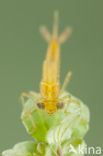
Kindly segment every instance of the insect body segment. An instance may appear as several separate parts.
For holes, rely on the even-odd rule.
[[[45,27],[42,27],[41,32],[43,36],[48,43],[48,45],[47,54],[45,59],[43,63],[43,68],[42,79],[40,85],[40,98],[37,102],[37,108],[45,110],[48,114],[52,114],[54,113],[59,109],[63,108],[64,104],[64,100],[59,98],[62,90],[62,92],[64,91],[68,81],[71,75],[71,72],[68,73],[63,86],[61,90],[60,87],[59,77],[60,61],[60,47],[61,43],[63,43],[67,38],[70,34],[72,29],[68,28],[58,37],[58,14],[56,11],[54,17],[55,18],[54,23],[53,31],[53,35],[51,35]]]
[[[57,110],[57,107],[56,106],[59,101],[58,99],[60,90],[59,77],[59,69],[60,61],[59,54],[60,56],[59,43],[58,45],[57,41],[51,41],[50,45],[49,45],[46,58],[43,64],[43,75],[42,80],[40,86],[41,97],[41,101],[45,104],[45,109],[50,112],[47,113],[52,113]]]

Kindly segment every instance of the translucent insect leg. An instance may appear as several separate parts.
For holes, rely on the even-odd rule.
[[[68,106],[69,107],[70,103],[74,103],[77,104],[79,106],[80,114],[81,114],[81,105],[80,105],[80,101],[76,99],[72,99],[71,95],[66,95],[66,96],[64,96],[62,99],[65,102],[66,101],[67,104],[67,108],[65,109],[65,113],[68,113],[69,114],[70,112],[67,111]],[[67,101],[66,100],[67,100]]]
[[[61,98],[63,101],[68,100],[68,102],[71,98],[71,95],[69,94],[67,95],[66,95]]]
[[[24,101],[24,97],[27,97],[33,99],[31,100],[35,100],[35,98],[29,94],[25,93],[22,93],[21,96],[21,100],[24,111],[24,115],[25,117],[28,116],[32,124],[33,128],[36,128],[36,126],[32,118],[31,112],[32,110],[28,112],[26,112],[25,104]],[[33,110],[35,110],[34,108]],[[26,114],[26,115],[25,116],[25,114]],[[22,119],[23,121],[23,118]]]
[[[34,102],[36,100],[34,96],[30,94],[26,93],[22,93],[21,95],[21,99],[24,110],[26,111],[24,101],[24,97],[26,97],[32,99]]]
[[[72,72],[68,72],[68,73],[65,79],[62,87],[60,93],[63,93],[65,90],[69,82],[70,78],[72,74]]]
[[[67,110],[66,108],[64,112],[67,114],[70,114],[72,112],[68,112],[68,110],[70,103],[74,103],[78,105],[79,108],[75,110],[77,111],[73,112],[75,113],[79,112],[80,117],[82,113],[82,108],[79,100],[75,99],[70,99],[67,103]],[[81,119],[81,122],[85,124],[85,123],[88,124],[88,121],[84,119]]]
[[[68,100],[66,101],[67,103],[67,107],[68,107],[70,103],[71,95],[66,95],[60,99],[65,103],[65,100]],[[71,113],[67,111],[67,108],[65,108],[64,112],[68,114]]]
[[[70,101],[68,101],[68,105],[67,106],[68,108],[70,103],[74,103],[78,105],[80,113],[81,115],[81,105],[79,100],[75,99],[70,99]]]
[[[30,91],[29,94],[34,97],[36,98],[40,98],[41,94],[40,96],[40,93],[37,93],[33,91]]]

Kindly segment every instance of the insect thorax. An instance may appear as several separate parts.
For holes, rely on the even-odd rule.
[[[51,83],[41,82],[40,86],[40,90],[41,96],[42,98],[46,99],[50,100],[49,99],[53,100],[58,99],[60,90],[60,86],[58,82],[56,83]]]

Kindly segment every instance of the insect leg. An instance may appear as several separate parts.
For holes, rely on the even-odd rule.
[[[21,96],[22,105],[24,109],[24,111],[26,111],[24,101],[24,97],[26,97],[32,99],[34,102],[36,100],[34,96],[29,93],[30,94],[26,93],[22,93]]]
[[[78,105],[79,108],[76,110],[76,112],[79,111],[81,115],[81,106],[80,101],[75,99],[71,99],[68,104],[67,106],[68,108],[70,103],[74,103]]]
[[[30,112],[26,112],[25,104],[24,101],[24,97],[27,97],[33,99],[31,100],[35,100],[35,98],[29,94],[25,93],[22,93],[21,95],[21,99],[22,105],[24,109],[24,113],[27,113],[27,115],[29,118],[32,124],[33,128],[36,128],[36,126],[32,118],[31,112],[32,110]],[[25,115],[24,114],[24,116],[25,116]],[[23,118],[22,119],[23,121]]]
[[[65,103],[66,100],[67,106],[68,107],[70,102],[71,96],[72,95],[66,95],[60,99]],[[65,108],[64,112],[68,114],[71,113],[67,111],[67,108]]]
[[[69,94],[64,96],[61,98],[64,102],[65,100],[70,101],[71,99],[71,95]]]
[[[37,93],[33,91],[30,91],[29,94],[34,97],[36,98],[40,98],[40,93]]]
[[[81,105],[80,105],[80,101],[76,99],[72,99],[71,95],[67,95],[62,98],[64,101],[66,101],[67,104],[67,108],[65,109],[65,113],[71,113],[67,111],[67,109],[69,107],[70,103],[74,103],[77,104],[79,106],[80,114],[81,114]],[[66,101],[67,100],[67,101]]]
[[[72,72],[68,72],[68,73],[65,79],[62,87],[60,93],[64,92],[66,88],[68,83],[69,83],[70,78],[72,74]]]

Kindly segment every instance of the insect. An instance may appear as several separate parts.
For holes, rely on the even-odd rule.
[[[46,28],[47,27],[42,27],[41,30],[41,32],[43,36],[48,43],[48,46],[46,58],[43,63],[43,68],[42,79],[40,83],[40,92],[39,94],[34,92],[24,93],[21,94],[22,103],[24,108],[25,108],[24,99],[24,97],[26,97],[30,98],[35,101],[36,99],[37,96],[38,98],[37,103],[36,105],[37,109],[41,109],[45,111],[46,113],[51,114],[55,113],[58,109],[62,109],[64,106],[65,105],[64,98],[60,98],[60,96],[65,90],[70,78],[72,73],[70,72],[69,71],[61,88],[60,87],[59,77],[60,61],[60,47],[63,42],[70,36],[71,32],[71,28],[67,27],[63,33],[58,37],[58,12],[55,12],[54,15],[54,19],[53,34],[51,35]]]

